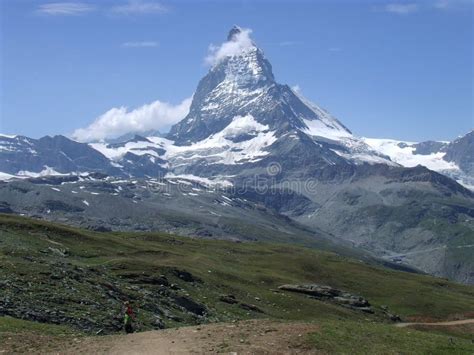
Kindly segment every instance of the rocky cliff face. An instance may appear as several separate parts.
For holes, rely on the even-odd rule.
[[[46,136],[39,139],[34,139],[22,136],[4,136],[0,135],[0,171],[7,174],[31,176],[42,174],[44,175],[58,173],[63,173],[92,172],[99,171],[112,174],[116,174],[121,173],[111,163],[108,159],[99,152],[86,144],[76,142],[60,135],[52,137]]]
[[[445,148],[446,154],[443,159],[447,161],[456,163],[462,171],[474,177],[474,131],[472,131],[448,144]]]

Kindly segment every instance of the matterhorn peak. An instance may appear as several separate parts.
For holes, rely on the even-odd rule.
[[[171,128],[168,138],[174,141],[179,145],[187,145],[201,141],[221,132],[231,124],[236,124],[233,120],[240,117],[242,121],[249,120],[255,120],[261,127],[265,126],[268,130],[282,135],[294,130],[301,130],[310,131],[309,124],[313,128],[312,135],[321,135],[320,131],[324,130],[326,136],[350,136],[350,132],[327,113],[305,102],[286,85],[278,84],[275,80],[270,62],[266,59],[262,51],[254,43],[250,37],[252,30],[233,25],[228,35],[227,41],[218,46],[212,46],[208,59],[213,64],[208,73],[199,83],[194,95],[189,114],[181,121]]]

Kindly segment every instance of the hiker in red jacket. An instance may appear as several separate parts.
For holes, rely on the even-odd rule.
[[[125,332],[128,334],[133,332],[133,329],[132,320],[135,320],[135,315],[129,301],[125,301],[124,304],[125,308],[124,323]]]

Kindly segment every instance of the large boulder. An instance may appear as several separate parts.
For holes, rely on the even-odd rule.
[[[373,313],[373,312],[368,301],[362,297],[325,285],[311,284],[299,284],[295,285],[287,284],[287,285],[278,286],[280,290],[293,292],[305,294],[319,299],[328,300],[338,304],[344,306],[366,312]]]

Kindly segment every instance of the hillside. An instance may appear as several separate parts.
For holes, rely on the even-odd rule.
[[[195,239],[160,233],[98,233],[14,216],[0,215],[0,252],[1,264],[0,315],[48,324],[66,325],[67,332],[111,334],[121,330],[121,307],[124,300],[131,300],[138,311],[137,329],[141,331],[198,324],[262,318],[284,321],[360,322],[367,320],[375,324],[390,324],[397,314],[403,320],[429,320],[461,319],[470,317],[474,308],[474,288],[428,276],[391,270],[325,251],[287,245],[252,242],[236,242]],[[331,298],[318,298],[279,289],[284,284],[312,284],[327,285],[350,294],[362,297],[370,303],[370,309],[350,307]],[[2,330],[7,331],[12,327],[5,326]],[[9,318],[0,318],[3,323]]]
[[[367,166],[346,171],[347,181],[339,179],[337,169],[318,182],[308,179],[293,180],[290,189],[287,180],[281,180],[278,176],[262,181],[266,184],[255,188],[246,185],[222,186],[207,180],[185,175],[158,179],[121,179],[99,174],[72,176],[41,177],[0,183],[0,212],[23,215],[99,231],[163,231],[175,234],[200,238],[289,243],[315,247],[366,260],[375,255],[406,269],[410,266],[427,273],[469,284],[474,282],[472,245],[474,245],[474,211],[471,207],[473,198],[471,193],[447,178],[421,167],[408,170],[378,167],[378,177],[374,177]],[[325,174],[324,171],[306,171],[306,175]]]

